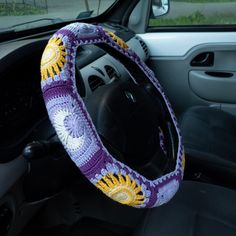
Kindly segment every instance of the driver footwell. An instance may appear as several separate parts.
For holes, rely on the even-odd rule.
[[[127,229],[124,229],[124,232],[120,232],[121,231],[120,226],[119,226],[109,223],[99,220],[91,218],[84,218],[79,221],[79,222],[72,226],[60,225],[53,227],[45,229],[33,228],[35,229],[28,229],[19,236],[50,236],[54,235],[61,236],[92,236],[96,235],[109,236],[126,236],[131,235],[131,232],[128,232]],[[119,233],[115,230],[119,228]]]

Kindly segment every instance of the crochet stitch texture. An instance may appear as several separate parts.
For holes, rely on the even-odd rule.
[[[73,23],[61,29],[55,33],[49,41],[43,53],[41,61],[41,85],[44,99],[49,116],[59,138],[70,157],[81,171],[89,180],[93,184],[105,194],[112,199],[120,203],[139,208],[147,208],[159,206],[169,201],[175,194],[183,177],[184,165],[184,153],[180,133],[175,116],[170,104],[154,74],[136,54],[130,49],[126,43],[111,32],[106,32],[102,27],[81,23]],[[178,149],[176,155],[176,165],[173,171],[161,177],[151,181],[114,158],[103,145],[84,104],[82,99],[78,94],[75,83],[75,61],[76,51],[79,46],[87,44],[100,44],[102,43],[121,54],[129,60],[136,63],[141,72],[147,77],[161,95],[167,106],[171,118],[177,133],[178,139]],[[132,68],[127,69],[131,72]],[[131,78],[136,82],[135,78]]]

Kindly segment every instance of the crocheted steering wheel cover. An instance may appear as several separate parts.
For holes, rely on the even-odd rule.
[[[87,179],[109,197],[118,202],[138,208],[147,208],[159,206],[169,201],[178,190],[180,182],[183,177],[184,165],[185,159],[179,130],[176,119],[170,104],[153,73],[136,54],[136,53],[129,49],[126,43],[112,33],[106,31],[101,27],[88,24],[77,23],[73,23],[61,29],[54,34],[49,41],[43,53],[41,61],[41,85],[44,99],[49,117],[54,127],[59,138],[70,157]],[[176,154],[176,165],[173,171],[161,177],[151,181],[124,164],[114,158],[107,150],[102,143],[84,104],[82,99],[77,92],[75,81],[75,62],[76,50],[80,45],[91,44],[101,44],[101,43],[124,55],[128,60],[132,60],[150,81],[161,95],[166,104],[175,129],[178,137],[178,149]],[[133,68],[129,68],[130,72]]]

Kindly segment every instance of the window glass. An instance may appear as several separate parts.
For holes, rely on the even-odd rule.
[[[196,25],[194,26],[219,25],[227,25],[236,24],[236,0],[170,0],[170,9],[168,14],[154,19],[149,19],[149,26],[189,26]]]
[[[0,0],[0,33],[6,31],[12,30],[16,31],[47,25],[80,18],[84,18],[93,17],[98,15],[102,13],[110,7],[116,0]]]

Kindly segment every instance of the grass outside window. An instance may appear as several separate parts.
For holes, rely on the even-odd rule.
[[[170,0],[170,13],[165,16],[158,17],[158,18],[149,20],[149,27],[168,26],[187,26],[208,25],[236,25],[236,11],[232,11],[236,6],[236,0],[211,0],[213,1],[205,0]],[[227,5],[227,9],[223,7]],[[218,5],[222,3],[224,5]],[[189,13],[187,10],[185,9],[189,9]]]

